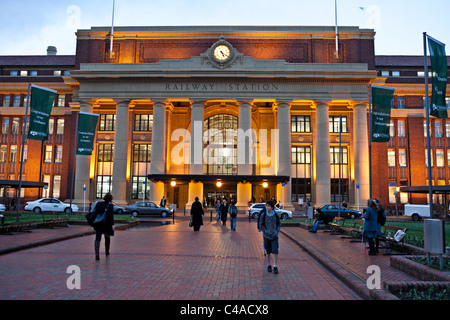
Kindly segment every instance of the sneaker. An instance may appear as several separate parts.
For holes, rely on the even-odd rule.
[[[272,268],[271,265],[268,265],[267,267],[267,271],[270,272],[272,272]]]
[[[274,270],[274,274],[278,274],[278,268],[276,266],[272,269]]]

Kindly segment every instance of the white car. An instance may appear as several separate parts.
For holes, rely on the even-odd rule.
[[[79,208],[74,203],[70,209],[70,204],[66,204],[58,199],[52,198],[43,198],[38,200],[26,203],[25,210],[30,210],[36,212],[34,213],[39,213],[43,211],[60,212],[70,213],[71,212],[78,212]]]
[[[0,204],[0,212],[5,212],[6,210],[6,206],[4,204]]]
[[[248,208],[247,212],[247,216],[249,215],[253,218],[258,218],[260,213],[264,208],[265,210],[265,203],[254,203]],[[275,211],[281,219],[286,220],[284,219],[292,218],[292,211],[276,208],[275,207]]]

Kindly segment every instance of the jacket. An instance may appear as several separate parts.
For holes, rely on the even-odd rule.
[[[260,214],[260,218],[258,222],[259,224],[259,228],[263,233],[263,237],[270,240],[273,240],[277,238],[279,233],[281,229],[281,223],[280,218],[277,213],[273,209],[273,214],[272,216],[268,216],[266,210],[262,210]]]
[[[378,214],[373,208],[369,207],[364,215],[364,227],[363,231],[366,232],[376,232],[378,228],[378,224],[377,220],[378,218]]]
[[[101,233],[106,234],[110,236],[114,236],[114,231],[112,226],[114,225],[114,213],[113,215],[114,208],[113,204],[109,202],[103,201],[97,203],[94,209],[96,213],[96,214],[103,213],[107,207],[106,217],[106,221],[105,224],[94,226],[95,231],[100,231]]]

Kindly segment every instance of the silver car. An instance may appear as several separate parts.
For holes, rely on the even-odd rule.
[[[114,205],[113,209],[113,213],[116,214],[120,214],[124,213],[124,207],[116,205],[113,201],[112,204]],[[102,202],[101,201],[97,201],[91,204],[91,206],[90,210],[92,213],[92,211],[95,207],[98,202]]]
[[[247,215],[248,217],[249,215],[253,218],[257,219],[259,216],[260,212],[264,209],[265,209],[265,203],[254,203],[248,208]],[[286,220],[284,219],[292,218],[292,212],[288,210],[280,209],[275,207],[275,211],[281,219]]]

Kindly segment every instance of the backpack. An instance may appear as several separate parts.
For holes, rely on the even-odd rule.
[[[230,206],[229,208],[230,214],[230,216],[234,218],[234,216],[235,218],[237,214],[237,210],[236,206],[232,205],[234,206]]]

